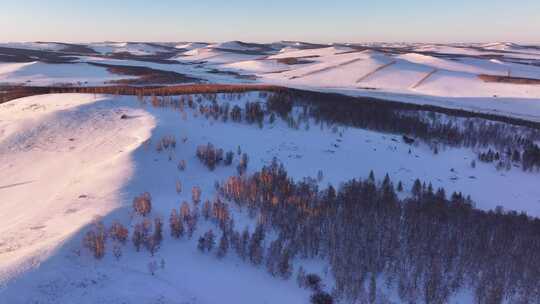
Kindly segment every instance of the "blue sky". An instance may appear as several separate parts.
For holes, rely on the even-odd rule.
[[[281,40],[301,40],[317,42],[355,42],[378,41],[437,42],[487,42],[491,41],[540,42],[540,0],[392,0],[340,0],[336,1],[272,0],[261,1],[235,0],[158,0],[154,1],[132,0],[0,0],[0,41],[102,41],[106,40],[125,41],[216,41],[239,40],[266,42]]]

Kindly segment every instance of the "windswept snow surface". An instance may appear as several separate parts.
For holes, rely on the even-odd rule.
[[[299,42],[282,42],[259,44],[235,41],[209,44],[196,42],[162,44],[138,42],[110,42],[85,44],[101,53],[128,52],[137,55],[151,56],[167,51],[178,64],[166,64],[147,61],[121,60],[93,56],[80,56],[80,62],[98,62],[125,65],[143,66],[186,74],[212,82],[226,83],[255,82],[281,85],[306,89],[339,92],[354,95],[382,97],[386,99],[408,102],[433,104],[438,106],[518,116],[522,118],[540,121],[540,112],[537,105],[540,99],[540,85],[486,82],[478,78],[481,74],[527,78],[540,80],[540,46],[509,43],[467,43],[444,44],[412,43],[314,44]],[[32,64],[7,63],[0,63],[0,82],[19,83],[28,82],[37,85],[60,83],[76,83],[97,85],[126,76],[111,75],[101,68],[78,64],[72,65],[45,65],[39,62]],[[46,48],[54,50],[55,43],[27,43],[22,45],[28,48]],[[20,45],[5,44],[14,48]]]
[[[49,42],[10,42],[6,43],[0,43],[0,47],[16,48],[23,49],[33,50],[54,51],[60,51],[66,47],[65,45],[59,43]]]
[[[174,46],[175,48],[180,49],[191,50],[201,48],[208,46],[208,43],[200,42],[189,42],[185,43],[181,43]]]
[[[0,190],[2,194],[1,209],[11,211],[2,215],[0,262],[1,283],[0,298],[10,303],[72,303],[75,299],[81,303],[153,303],[161,301],[165,303],[213,303],[220,302],[251,303],[266,302],[297,303],[308,302],[308,292],[297,288],[294,280],[284,281],[273,279],[262,270],[243,263],[233,257],[220,262],[212,255],[201,255],[196,248],[197,234],[210,224],[201,224],[192,241],[172,241],[165,232],[166,244],[154,258],[144,252],[135,253],[129,242],[119,263],[109,254],[103,261],[97,262],[84,251],[80,257],[76,252],[81,249],[81,229],[96,216],[103,216],[106,222],[116,219],[128,224],[130,220],[129,210],[133,196],[149,190],[153,195],[155,215],[160,215],[166,220],[170,210],[189,198],[191,185],[200,185],[208,198],[212,198],[213,180],[233,173],[232,167],[210,174],[194,157],[195,145],[220,137],[205,119],[189,117],[185,122],[177,112],[143,107],[132,97],[112,99],[100,96],[70,94],[38,96],[22,99],[2,105],[1,169]],[[154,143],[146,145],[141,144],[151,136],[155,140],[166,134],[187,136],[189,141],[174,151],[174,161],[168,161],[169,155],[155,152]],[[167,266],[155,276],[149,275],[147,266],[150,261],[163,259]],[[182,178],[186,192],[180,197],[174,189],[175,178]],[[176,167],[178,159],[188,159],[188,169],[180,175]],[[243,126],[235,126],[226,132],[234,132]],[[127,115],[129,119],[120,119],[121,114]],[[238,224],[253,225],[245,221]]]
[[[30,267],[54,252],[56,247],[70,237],[97,215],[105,214],[118,207],[118,190],[132,174],[130,152],[149,136],[154,119],[141,110],[124,106],[118,102],[112,102],[106,98],[87,95],[66,94],[30,97],[2,105],[0,112],[0,193],[1,199],[0,253],[0,267],[3,279],[8,278],[16,268],[23,269]],[[137,116],[137,119],[119,121],[120,113]]]
[[[38,62],[33,62],[29,63],[0,63],[0,83],[37,85],[41,86],[50,85],[62,85],[66,84],[73,85],[102,85],[113,80],[132,78],[132,76],[118,75],[108,72],[106,68],[91,65],[84,63],[54,64]]]
[[[167,51],[166,47],[155,44],[132,42],[107,42],[103,43],[93,43],[88,46],[93,49],[97,52],[103,54],[117,53],[124,52],[130,53],[134,55],[153,55],[158,53]]]
[[[210,45],[210,47],[228,50],[245,51],[255,51],[260,49],[259,47],[246,44],[236,41],[228,41],[230,42],[226,42],[214,44]]]
[[[7,79],[11,73],[12,73],[24,68],[24,67],[29,66],[35,63],[36,62],[30,62],[28,63],[0,63],[0,78]]]
[[[319,169],[325,173],[320,186],[339,183],[357,177],[366,177],[371,169],[379,179],[387,172],[393,180],[402,180],[405,189],[410,189],[416,177],[433,184],[434,188],[445,187],[447,193],[458,191],[471,195],[478,208],[492,209],[500,205],[507,210],[525,211],[531,216],[540,216],[540,192],[537,173],[525,173],[518,169],[499,173],[492,164],[478,163],[474,169],[469,166],[475,152],[464,148],[446,148],[435,154],[424,144],[413,146],[403,143],[399,136],[351,128],[313,125],[292,129],[279,119],[273,124],[265,123],[263,127],[205,118],[196,110],[186,109],[184,113],[168,108],[155,108],[132,97],[119,97],[68,94],[35,96],[12,101],[0,106],[0,210],[0,238],[0,298],[9,303],[135,303],[308,303],[309,291],[298,288],[293,279],[285,281],[271,277],[265,270],[244,263],[232,253],[220,261],[213,254],[202,254],[196,250],[196,239],[209,228],[217,229],[212,223],[200,220],[193,239],[174,240],[169,236],[167,220],[172,208],[179,208],[181,201],[191,201],[191,187],[202,187],[202,201],[216,197],[214,183],[235,174],[236,156],[232,167],[219,166],[211,172],[199,162],[195,155],[197,145],[209,143],[228,151],[240,148],[250,156],[248,172],[257,171],[275,157],[282,161],[294,180],[316,175]],[[112,257],[110,245],[104,260],[96,261],[80,244],[88,223],[96,216],[101,216],[107,225],[117,219],[132,229],[136,220],[130,212],[133,197],[146,191],[152,194],[153,216],[161,216],[165,222],[164,242],[153,258],[147,251],[136,252],[130,242],[122,248],[123,254],[118,262]],[[295,261],[295,265],[320,274],[328,287],[332,287],[332,276],[324,271],[324,263],[313,261]],[[245,212],[232,208],[237,229],[254,228],[254,222]],[[159,152],[155,149],[158,139],[171,135],[176,137],[177,145],[173,150]],[[247,101],[256,101],[261,98],[255,91],[235,100],[221,94],[217,101],[241,105]],[[147,269],[148,262],[164,260],[164,267],[152,276]],[[185,172],[177,169],[178,160],[187,160]],[[174,187],[177,180],[182,182],[184,190],[179,195]]]
[[[540,54],[534,55],[539,50],[534,47],[520,47],[519,50],[529,50],[527,61],[521,62],[518,55],[524,55],[508,51],[487,52],[479,45],[381,44],[357,45],[335,45],[313,48],[297,48],[291,44],[284,46],[281,50],[267,56],[227,52],[218,48],[210,47],[193,49],[176,58],[183,63],[198,62],[203,66],[255,75],[262,82],[307,88],[350,91],[356,95],[385,94],[386,98],[402,100],[401,95],[417,96],[420,103],[426,96],[438,100],[437,105],[443,106],[461,98],[469,100],[464,108],[477,110],[481,108],[487,111],[505,111],[498,104],[517,99],[529,100],[536,103],[540,98],[540,86],[503,83],[490,83],[477,78],[481,74],[540,79]],[[285,64],[276,60],[297,59],[298,64]],[[488,108],[481,107],[474,101],[489,102]],[[540,112],[530,113],[540,120]]]

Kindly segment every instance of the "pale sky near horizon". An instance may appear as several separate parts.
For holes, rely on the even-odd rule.
[[[299,40],[317,42],[366,42],[370,41],[407,42],[481,42],[504,41],[540,43],[540,0],[380,0],[376,1],[352,0],[327,1],[283,0],[250,1],[246,0],[201,0],[197,1],[169,0],[148,1],[140,0],[96,0],[92,1],[72,0],[0,0],[0,42],[29,41],[67,41],[71,42],[112,41],[216,41],[239,40],[262,42],[285,40]]]

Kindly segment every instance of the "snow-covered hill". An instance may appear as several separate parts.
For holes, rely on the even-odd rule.
[[[151,107],[149,97],[144,104],[134,97],[117,97],[76,94],[54,94],[24,98],[3,104],[0,109],[0,185],[2,218],[0,228],[0,297],[10,303],[70,303],[75,300],[82,303],[116,303],[135,302],[180,303],[253,302],[308,303],[309,291],[297,288],[294,279],[286,280],[271,277],[260,267],[248,266],[232,253],[219,260],[212,253],[202,254],[197,251],[197,239],[208,229],[217,229],[213,223],[201,219],[192,239],[176,240],[170,237],[167,220],[172,209],[180,207],[182,201],[191,201],[191,188],[197,186],[202,189],[202,200],[213,200],[217,194],[214,183],[235,174],[234,166],[219,166],[211,172],[194,156],[199,145],[210,143],[227,151],[241,150],[249,156],[248,172],[255,172],[275,158],[283,162],[292,178],[297,180],[323,172],[321,186],[329,184],[336,186],[351,178],[367,176],[371,169],[380,178],[387,173],[394,180],[402,181],[405,189],[411,189],[416,177],[450,191],[459,191],[472,196],[478,208],[489,209],[502,206],[507,210],[525,211],[532,216],[540,216],[540,190],[537,186],[537,174],[514,169],[500,172],[491,164],[478,163],[474,169],[470,165],[476,154],[468,148],[445,148],[434,154],[431,147],[422,143],[412,146],[402,141],[399,136],[354,128],[305,122],[292,129],[285,120],[267,121],[261,126],[206,117],[195,108]],[[118,220],[132,230],[138,219],[131,211],[132,198],[144,192],[152,193],[152,216],[160,216],[165,222],[164,240],[160,250],[153,256],[145,251],[136,253],[130,242],[122,248],[122,257],[116,261],[109,242],[104,260],[96,261],[82,246],[82,238],[92,220],[98,215],[107,226]],[[334,284],[325,262],[296,259],[295,264],[320,275],[329,289]],[[220,94],[217,102],[243,106],[250,101],[265,101],[265,97],[255,92],[242,95]],[[254,229],[255,220],[239,209],[232,208],[236,227]],[[176,146],[158,150],[160,140],[171,136],[176,139]],[[195,101],[211,105],[206,96],[190,96]],[[397,296],[381,287],[380,293],[391,299]],[[148,268],[151,262],[160,265],[152,276]],[[470,295],[462,292],[454,296],[466,301]],[[185,171],[177,169],[180,160],[186,161]],[[183,191],[178,193],[175,184],[181,180]]]
[[[153,55],[161,52],[165,52],[169,51],[169,48],[158,44],[149,43],[127,42],[108,42],[104,43],[93,43],[88,46],[93,49],[97,52],[103,54],[120,53],[124,52],[129,53],[135,55]]]
[[[315,259],[297,255],[291,258],[292,278],[269,275],[266,264],[251,265],[231,248],[223,258],[216,257],[216,249],[203,253],[197,250],[199,238],[212,228],[219,242],[220,224],[201,215],[204,201],[226,200],[218,186],[242,170],[242,153],[249,159],[244,178],[277,160],[282,164],[291,180],[324,189],[329,185],[337,189],[349,180],[366,178],[373,169],[378,186],[386,175],[404,188],[396,194],[400,200],[413,196],[416,178],[425,183],[424,188],[444,188],[448,197],[455,191],[471,197],[480,219],[490,210],[493,222],[506,220],[503,227],[540,217],[538,166],[523,171],[525,161],[537,164],[538,130],[505,122],[504,115],[540,122],[540,85],[483,81],[478,76],[482,74],[518,79],[540,79],[540,54],[538,47],[505,43],[483,44],[409,44],[405,43],[341,44],[324,45],[296,42],[259,44],[236,41],[220,43],[86,43],[96,54],[62,54],[62,43],[0,44],[0,82],[12,85],[103,86],[114,80],[141,77],[141,73],[175,72],[211,83],[259,83],[436,106],[498,115],[494,121],[438,109],[438,113],[387,104],[381,101],[353,99],[366,108],[355,111],[333,104],[347,101],[332,95],[323,95],[325,110],[309,107],[323,102],[319,99],[302,100],[299,96],[318,96],[296,94],[289,105],[282,95],[265,92],[187,95],[164,97],[154,94],[144,97],[90,94],[49,94],[16,99],[0,105],[0,303],[220,303],[309,303],[312,290],[299,287],[295,278],[300,267],[321,277],[322,285],[315,290],[339,294],[332,263],[322,251]],[[105,256],[97,260],[82,242],[97,222],[109,228],[116,221],[130,230],[126,245],[110,238],[105,241]],[[156,218],[163,219],[163,239],[157,252],[137,251],[131,239],[137,225]],[[402,287],[381,271],[369,279],[380,303],[404,303]],[[186,204],[200,216],[192,237],[172,237],[168,221],[173,209],[181,213]],[[235,231],[255,233],[256,227],[270,219],[227,200]],[[220,164],[212,171],[199,160],[196,153],[209,143],[224,153],[232,152],[232,165]],[[471,303],[478,295],[465,284],[455,288],[449,297],[453,303]],[[144,218],[132,208],[133,199],[145,192],[151,193],[152,211]],[[269,229],[262,243],[265,257],[281,231]],[[512,258],[524,253],[511,251],[523,245],[520,241],[503,244]],[[69,63],[42,60],[51,53],[70,57]],[[202,191],[201,203],[194,202],[193,194],[199,187]],[[534,237],[535,229],[524,229],[522,235]],[[316,214],[319,210],[306,205],[306,213]],[[523,267],[538,270],[533,260]],[[496,231],[494,237],[508,236],[505,231]],[[533,278],[529,271],[520,271],[522,277]],[[504,274],[517,272],[511,264]],[[19,50],[32,51],[17,58]],[[336,297],[336,303],[346,303],[346,299]],[[13,54],[1,48],[17,48]],[[517,212],[506,216],[501,210]]]

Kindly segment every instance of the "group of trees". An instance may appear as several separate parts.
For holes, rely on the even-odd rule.
[[[266,98],[265,108],[260,102],[246,102],[243,109],[236,104],[231,110],[228,103],[218,104],[216,97],[211,100],[211,105],[206,105],[200,100],[200,112],[226,122],[230,116],[234,122],[256,123],[262,126],[267,115],[269,124],[274,122],[276,116],[281,117],[291,128],[298,128],[303,120],[308,128],[310,119],[320,124],[350,126],[359,128],[404,135],[408,139],[418,138],[431,145],[463,146],[473,148],[490,148],[501,157],[495,164],[500,168],[508,168],[511,163],[520,164],[524,170],[540,170],[540,147],[536,143],[540,138],[540,132],[538,127],[509,119],[496,121],[496,117],[485,115],[466,113],[455,113],[448,111],[441,113],[400,106],[392,103],[376,102],[359,102],[353,98],[338,95],[296,94],[286,91],[271,93]],[[486,155],[480,151],[479,158],[486,162]],[[505,152],[512,150],[510,156]]]
[[[525,170],[536,170],[540,169],[540,148],[537,144],[529,143],[525,146],[525,147],[521,157],[522,161],[522,168]]]
[[[209,169],[212,171],[214,170],[216,166],[222,163],[226,166],[232,165],[234,157],[234,151],[229,151],[224,154],[224,150],[220,148],[216,148],[210,143],[204,145],[200,145],[197,147],[196,154],[197,158]],[[239,159],[238,164],[236,168],[239,174],[243,174],[247,169],[249,158],[247,154],[241,151],[239,146],[237,152]]]
[[[525,303],[540,297],[540,221],[515,212],[474,210],[472,201],[459,193],[453,193],[449,198],[443,188],[437,189],[417,179],[411,190],[411,197],[401,200],[396,193],[394,184],[387,175],[380,183],[372,177],[365,180],[352,180],[335,189],[331,186],[321,190],[313,180],[295,182],[289,178],[284,167],[275,163],[249,176],[233,176],[221,185],[220,192],[224,197],[249,210],[260,219],[259,235],[272,228],[279,238],[269,246],[265,258],[271,260],[282,245],[287,257],[281,256],[276,264],[267,261],[268,269],[275,273],[279,261],[296,258],[322,258],[328,262],[336,282],[333,296],[354,299],[367,298],[370,292],[376,292],[376,278],[383,277],[389,286],[396,288],[401,299],[406,302],[445,303],[462,288],[472,288],[478,303],[502,303],[502,299]]]
[[[271,95],[267,102],[267,108],[283,117],[289,117],[295,108],[303,109],[297,117],[305,119],[314,119],[320,123],[327,123],[398,134],[405,134],[408,139],[418,138],[429,144],[435,143],[450,146],[462,146],[474,148],[478,147],[496,149],[503,161],[508,162],[521,163],[523,170],[540,170],[540,148],[536,143],[540,138],[540,127],[535,124],[512,120],[493,116],[468,113],[455,113],[449,110],[444,113],[438,113],[391,103],[379,102],[360,102],[353,98],[337,95],[330,96],[322,94],[279,92]],[[515,157],[515,153],[527,155],[527,159]],[[511,156],[504,152],[511,150]]]
[[[153,256],[160,247],[163,238],[162,229],[162,221],[159,217],[155,217],[153,222],[147,218],[143,219],[142,222],[135,224],[132,236],[132,241],[136,251],[140,251],[141,247],[144,246]]]
[[[83,246],[87,248],[93,255],[97,259],[101,259],[105,254],[105,250],[106,240],[108,235],[106,229],[104,225],[100,219],[95,219],[91,225],[91,227],[86,233],[83,239]]]
[[[170,236],[175,239],[193,236],[200,215],[217,226],[220,232],[217,237],[213,230],[209,230],[198,238],[197,247],[203,252],[214,252],[217,258],[223,258],[232,250],[242,259],[254,265],[263,267],[272,275],[287,280],[294,272],[293,261],[304,258],[314,258],[326,260],[335,279],[335,288],[331,295],[315,287],[317,279],[310,280],[299,268],[297,278],[301,286],[313,290],[312,303],[332,303],[334,298],[362,299],[377,298],[377,278],[383,277],[388,285],[396,289],[402,300],[408,302],[445,303],[462,288],[472,288],[478,303],[501,303],[502,299],[522,302],[540,297],[540,221],[514,212],[474,210],[471,199],[454,192],[449,198],[443,188],[435,189],[429,184],[416,180],[407,199],[399,200],[394,184],[387,175],[378,183],[373,173],[365,180],[352,180],[335,189],[331,186],[320,190],[313,178],[296,182],[289,178],[284,167],[275,161],[255,174],[233,176],[220,185],[219,192],[224,199],[235,202],[239,207],[248,209],[248,214],[258,218],[258,224],[252,233],[247,229],[237,231],[227,202],[218,197],[212,201],[206,200],[199,209],[200,194],[195,195],[193,205],[183,201],[179,209],[173,209],[169,218]],[[136,250],[147,249],[152,255],[159,249],[163,239],[163,226],[160,217],[151,218],[151,196],[146,192],[134,198],[134,208],[142,220],[134,225],[131,240]],[[129,237],[129,230],[118,222],[113,222],[108,230],[101,221],[95,221],[82,242],[98,260],[104,256],[107,238],[114,240],[113,254],[118,257],[121,253],[119,249]],[[275,237],[267,237],[270,230]]]
[[[161,152],[169,149],[174,150],[176,146],[176,138],[172,135],[166,135],[159,139],[156,145],[156,150],[157,152]]]
[[[213,232],[211,229],[204,234],[204,235],[199,238],[198,243],[198,249],[202,252],[211,252],[215,244],[215,237]]]
[[[116,221],[112,223],[108,230],[107,230],[105,225],[100,218],[96,218],[92,223],[90,228],[86,233],[83,239],[83,246],[89,250],[96,259],[100,259],[104,257],[106,250],[107,239],[112,239],[113,245],[112,251],[115,257],[118,258],[122,255],[121,246],[126,244],[129,234],[129,230],[119,222]]]
[[[135,213],[141,215],[141,216],[145,216],[151,212],[152,208],[152,201],[150,193],[146,192],[145,192],[137,196],[133,199],[133,209]]]
[[[234,152],[230,151],[224,154],[224,150],[220,148],[216,148],[210,143],[204,145],[199,145],[197,148],[196,154],[199,160],[212,171],[214,170],[216,166],[223,162],[224,165],[228,166],[232,164],[234,156]]]
[[[540,148],[537,143],[540,138],[540,126],[534,123],[500,116],[439,108],[378,101],[364,98],[360,101],[356,98],[333,94],[326,94],[293,90],[277,90],[271,93],[259,92],[259,101],[244,102],[242,107],[237,104],[231,107],[227,101],[232,100],[240,100],[252,95],[245,93],[205,94],[195,95],[182,95],[176,98],[171,96],[158,97],[154,95],[152,102],[153,106],[178,108],[182,111],[187,107],[196,110],[207,118],[211,117],[216,120],[242,122],[258,124],[261,128],[266,121],[272,124],[277,116],[283,119],[289,127],[298,129],[303,121],[309,129],[309,120],[321,124],[346,126],[404,135],[404,138],[412,139],[417,138],[435,147],[440,145],[492,149],[494,153],[499,153],[500,159],[495,162],[498,168],[510,168],[512,164],[519,164],[525,171],[540,170]],[[487,161],[485,153],[480,149],[478,153],[482,161]],[[163,148],[161,141],[157,149]],[[511,150],[511,156],[504,152]]]
[[[303,122],[308,129],[310,121],[320,124],[347,126],[403,135],[408,139],[416,138],[436,147],[442,145],[492,149],[494,153],[499,153],[500,158],[495,164],[500,168],[508,168],[510,164],[520,164],[524,170],[540,170],[540,147],[536,143],[540,138],[540,129],[537,125],[513,119],[476,113],[438,109],[438,112],[417,107],[388,102],[373,102],[369,100],[360,101],[351,97],[284,90],[271,93],[260,92],[259,98],[263,101],[244,102],[242,107],[238,105],[230,106],[228,102],[218,102],[218,96],[214,94],[199,95],[198,97],[182,96],[177,99],[170,97],[163,97],[164,101],[157,103],[161,106],[169,106],[182,109],[186,106],[199,111],[203,116],[224,121],[245,122],[251,124],[257,124],[262,127],[265,122],[273,123],[276,116],[284,120],[289,127],[298,129]],[[220,99],[231,100],[239,100],[250,95],[234,94],[222,94]],[[486,161],[485,152],[479,149],[479,158]],[[512,150],[511,155],[507,155],[506,150]]]

